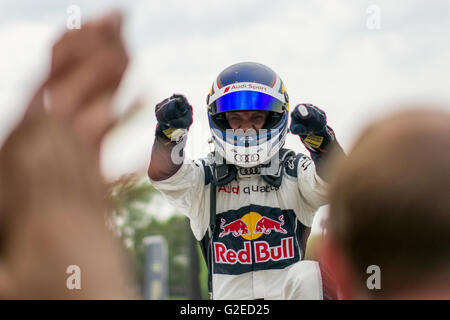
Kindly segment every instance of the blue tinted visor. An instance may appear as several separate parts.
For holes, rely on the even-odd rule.
[[[237,111],[258,110],[271,111],[281,113],[285,111],[285,103],[275,98],[270,95],[260,92],[254,91],[236,91],[224,95],[219,98],[212,103],[211,110],[213,115],[219,113],[230,111]]]

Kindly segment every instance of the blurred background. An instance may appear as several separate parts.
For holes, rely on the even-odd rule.
[[[135,261],[143,293],[145,278],[145,256],[151,236],[157,236],[167,245],[167,299],[206,298],[206,268],[190,231],[187,219],[176,212],[149,183],[146,175],[155,128],[154,105],[174,93],[185,94],[194,108],[194,123],[191,128],[186,151],[188,158],[204,157],[209,151],[207,140],[210,136],[207,122],[205,98],[217,74],[231,64],[243,61],[256,61],[271,67],[284,81],[293,106],[298,103],[312,103],[326,111],[329,122],[344,149],[348,150],[362,129],[370,122],[411,102],[434,104],[446,109],[450,104],[450,43],[448,39],[450,28],[450,3],[445,0],[372,0],[258,1],[254,0],[224,1],[199,0],[195,1],[55,0],[5,0],[0,3],[0,144],[17,123],[32,92],[48,70],[52,43],[66,30],[115,8],[120,9],[125,17],[123,33],[129,48],[131,63],[116,99],[115,110],[117,115],[123,114],[137,98],[143,106],[119,126],[108,136],[102,148],[102,168],[105,178],[110,184],[110,194],[114,200],[115,228]],[[308,246],[308,258],[316,259],[328,207],[323,207],[317,212]],[[286,146],[296,151],[306,152],[298,138],[289,135]]]

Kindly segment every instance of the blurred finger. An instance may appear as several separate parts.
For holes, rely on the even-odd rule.
[[[50,88],[52,108],[56,114],[65,117],[71,116],[79,108],[84,108],[87,103],[98,95],[103,95],[102,90],[113,87],[117,88],[128,64],[128,57],[122,43],[115,43],[112,45],[108,46],[97,52],[91,57],[85,61],[72,72],[67,75],[64,79],[59,79],[50,83]]]
[[[106,133],[117,121],[110,107],[114,92],[113,87],[109,91],[105,91],[102,95],[99,95],[92,101],[80,112],[76,115],[73,121],[74,131],[84,144],[88,146],[95,151],[99,151],[99,147],[102,139]]]
[[[132,103],[128,104],[126,104],[126,107],[124,112],[118,111],[113,111],[114,118],[116,119],[116,123],[120,124],[121,123],[128,121],[134,114],[138,112],[144,107],[144,103],[142,97],[137,97],[139,98],[134,99]]]
[[[44,81],[36,91],[33,95],[26,109],[24,118],[27,119],[32,117],[40,113],[44,112],[44,101],[45,89],[48,81]]]
[[[114,12],[102,18],[84,24],[80,30],[71,30],[65,33],[61,38],[53,47],[52,54],[52,60],[50,76],[54,79],[84,59],[100,48],[106,43],[114,40],[120,38],[121,30],[122,17],[119,12]]]

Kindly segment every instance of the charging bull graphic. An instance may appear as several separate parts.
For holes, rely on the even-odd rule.
[[[284,219],[283,215],[278,216],[278,221],[271,219],[267,217],[258,215],[260,217],[255,224],[253,234],[264,234],[269,235],[272,231],[281,233],[286,235],[287,231],[282,227],[284,224]],[[248,224],[242,219],[237,219],[225,225],[226,221],[222,217],[220,227],[222,231],[219,235],[219,238],[232,234],[235,237],[243,236],[252,234],[250,231]],[[250,228],[254,226],[250,225]]]
[[[219,234],[220,239],[221,238],[231,233],[234,237],[238,237],[244,235],[250,235],[249,228],[248,230],[247,224],[240,219],[238,219],[229,223],[225,225],[226,220],[222,219],[221,218],[221,223],[220,227],[223,231]]]
[[[284,225],[284,218],[281,214],[278,218],[279,221],[274,220],[267,217],[263,217],[257,221],[255,228],[254,233],[263,233],[267,235],[274,231],[285,234],[288,232],[283,228],[282,229],[282,225]]]

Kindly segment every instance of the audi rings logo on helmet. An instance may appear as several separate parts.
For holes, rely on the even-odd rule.
[[[257,154],[237,154],[234,156],[234,160],[237,162],[242,163],[242,162],[246,163],[250,163],[258,162],[260,158],[260,155],[256,153]]]

